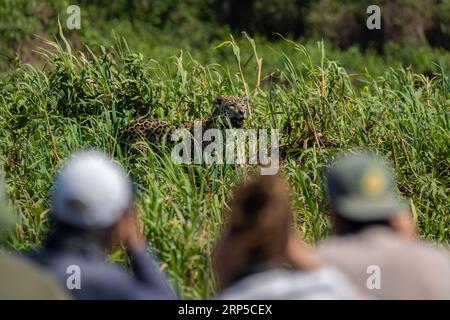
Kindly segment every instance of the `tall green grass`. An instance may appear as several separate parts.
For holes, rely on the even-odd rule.
[[[280,58],[277,76],[264,74],[265,56],[250,38],[247,44],[254,55],[250,59],[240,51],[241,45],[231,39],[222,46],[231,47],[228,65],[199,63],[186,52],[161,61],[133,52],[121,41],[109,48],[85,49],[84,53],[72,52],[66,43],[48,42],[51,49],[41,50],[45,64],[42,69],[18,63],[0,84],[0,169],[4,172],[8,192],[20,217],[20,227],[8,241],[11,248],[27,251],[40,245],[50,225],[49,196],[53,177],[58,167],[71,152],[86,147],[96,147],[107,152],[128,169],[135,182],[139,207],[148,241],[158,255],[173,284],[184,298],[205,298],[214,294],[215,286],[210,260],[214,243],[227,216],[227,201],[232,187],[255,168],[224,165],[176,165],[171,162],[169,151],[151,151],[146,155],[125,156],[119,146],[118,133],[127,122],[140,115],[177,121],[203,118],[210,114],[214,97],[219,94],[245,95],[247,90],[253,97],[254,109],[248,127],[259,128],[273,127],[280,129],[283,154],[281,173],[290,182],[294,196],[296,227],[309,244],[328,236],[328,226],[322,182],[322,173],[332,157],[342,150],[370,147],[389,158],[395,166],[401,194],[409,200],[417,219],[422,237],[449,245],[450,146],[449,77],[443,69],[432,79],[403,68],[389,69],[380,77],[365,76],[362,88],[355,88],[349,75],[339,63],[328,59],[320,43],[314,57],[300,44],[286,42],[287,52],[277,52]],[[110,259],[120,262],[126,261],[121,250],[113,252]],[[262,57],[262,74],[258,82],[258,63]]]

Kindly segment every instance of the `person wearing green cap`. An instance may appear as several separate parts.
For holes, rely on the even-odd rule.
[[[326,263],[336,267],[354,282],[362,290],[376,298],[387,299],[450,299],[450,256],[448,250],[434,246],[417,238],[411,212],[406,204],[395,196],[395,183],[392,170],[385,160],[370,152],[340,155],[325,174],[329,213],[332,223],[332,238],[320,244],[317,248],[318,256]]]
[[[61,287],[57,283],[52,277],[38,267],[18,257],[8,254],[0,254],[0,300],[10,300],[23,299],[27,300],[34,299],[49,299],[54,300],[69,299],[69,294]],[[3,187],[0,180],[0,238],[3,239],[12,228],[14,220],[12,215],[6,203],[3,192]]]

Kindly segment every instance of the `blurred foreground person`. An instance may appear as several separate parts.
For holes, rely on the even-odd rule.
[[[60,281],[78,299],[170,299],[174,296],[166,280],[160,272],[147,249],[145,238],[140,234],[134,207],[134,199],[132,184],[121,167],[115,164],[104,154],[94,151],[85,151],[74,155],[70,159],[63,167],[56,180],[52,202],[52,210],[55,222],[55,229],[44,247],[36,253],[31,255],[32,259],[52,272]],[[113,244],[122,244],[127,248],[130,260],[133,276],[106,261],[106,253]]]
[[[234,197],[231,206],[231,216],[225,231],[217,246],[214,257],[214,265],[219,287],[219,299],[348,299],[359,297],[349,282],[336,270],[326,267],[322,267],[309,248],[305,246],[295,233],[292,222],[292,215],[290,194],[287,185],[279,178],[275,176],[261,176],[235,190]]]
[[[334,237],[319,247],[318,254],[325,262],[335,266],[351,279],[362,290],[375,297],[383,299],[450,299],[450,259],[449,252],[418,240],[415,234],[415,226],[408,207],[397,200],[394,194],[394,181],[391,168],[385,165],[383,160],[368,152],[354,155],[346,155],[339,157],[326,174],[327,193]]]
[[[10,300],[15,299],[25,300],[34,299],[47,299],[56,300],[69,298],[69,296],[63,288],[48,274],[28,261],[21,258],[5,254],[0,255],[0,299],[6,299]],[[13,218],[4,198],[2,182],[0,180],[0,240],[8,233],[13,224]]]

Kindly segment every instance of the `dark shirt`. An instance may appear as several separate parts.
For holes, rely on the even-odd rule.
[[[150,300],[159,299],[175,299],[176,297],[164,276],[160,271],[148,249],[136,251],[129,250],[128,254],[130,258],[132,275],[115,265],[108,263],[102,250],[95,242],[84,238],[70,236],[66,238],[59,238],[57,243],[53,242],[28,257],[45,268],[58,279],[66,289],[69,277],[74,274],[68,267],[74,265],[80,268],[80,288],[69,289],[75,299],[146,299]]]

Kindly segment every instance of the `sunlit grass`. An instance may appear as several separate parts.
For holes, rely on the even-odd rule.
[[[318,47],[319,56],[312,58],[308,50],[296,43],[289,43],[289,54],[280,53],[279,75],[273,81],[264,83],[264,57],[255,44],[250,43],[255,54],[249,61],[241,57],[238,44],[232,40],[223,44],[233,48],[235,64],[224,66],[217,64],[203,65],[184,53],[160,62],[132,51],[122,42],[113,48],[100,48],[101,54],[94,54],[86,47],[85,54],[69,53],[56,43],[48,43],[54,49],[42,51],[47,65],[41,70],[29,65],[19,65],[0,85],[0,167],[5,174],[8,193],[21,217],[19,230],[8,242],[13,249],[30,250],[40,245],[50,225],[49,200],[52,180],[59,164],[73,151],[86,147],[96,147],[107,152],[128,169],[135,182],[139,207],[147,239],[158,255],[173,284],[184,298],[205,298],[214,294],[215,287],[210,262],[211,250],[227,214],[226,202],[232,188],[252,167],[175,165],[170,159],[170,153],[162,149],[151,151],[145,155],[126,156],[120,148],[118,138],[120,130],[128,121],[143,114],[176,122],[203,118],[211,113],[214,97],[219,94],[245,95],[251,93],[254,107],[248,127],[259,128],[277,127],[281,132],[281,142],[284,151],[281,172],[291,184],[294,198],[297,229],[310,244],[326,236],[328,231],[322,182],[323,169],[337,152],[351,148],[369,147],[390,158],[396,169],[400,192],[410,200],[419,224],[421,236],[445,244],[449,243],[450,146],[449,79],[445,71],[431,79],[404,69],[390,69],[381,77],[373,78],[368,75],[361,89],[356,89],[347,73],[338,63],[327,59],[322,46]],[[258,80],[258,59],[262,58],[262,74]],[[125,257],[113,254],[113,260],[122,261]]]

